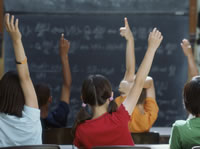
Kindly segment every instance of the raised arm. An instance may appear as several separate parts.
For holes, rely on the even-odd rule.
[[[14,20],[14,16],[12,15],[10,20],[10,16],[11,15],[7,14],[5,16],[5,25],[6,29],[10,36],[12,40],[16,61],[16,65],[19,77],[25,100],[25,105],[30,106],[28,107],[38,108],[38,104],[36,95],[29,72],[26,55],[25,54],[23,45],[21,39],[21,34],[19,30],[18,25],[19,20],[17,18],[15,22]]]
[[[68,52],[69,52],[70,44],[68,40],[64,39],[64,34],[62,34],[60,40],[60,56],[62,65],[63,81],[62,89],[61,94],[61,100],[67,103],[68,105],[69,103],[70,93],[72,80],[71,75],[69,63]]]
[[[188,80],[189,80],[193,79],[191,78],[199,74],[198,71],[198,69],[196,65],[192,50],[192,48],[188,40],[187,39],[183,39],[181,45],[183,51],[185,56],[187,57],[188,65]]]
[[[123,80],[125,81],[132,82],[134,81],[135,67],[135,59],[134,42],[134,38],[129,26],[127,18],[124,18],[125,26],[126,27],[121,27],[120,30],[120,35],[125,38],[127,42],[126,43],[126,69],[125,74]]]
[[[142,62],[136,75],[135,83],[133,85],[127,97],[123,103],[123,104],[128,112],[129,112],[129,115],[131,115],[141,93],[142,89],[144,85],[144,83],[148,74],[150,70],[155,53],[161,42],[163,38],[163,37],[159,31],[155,28],[154,29],[152,32],[150,32],[148,40],[148,46],[147,51]]]

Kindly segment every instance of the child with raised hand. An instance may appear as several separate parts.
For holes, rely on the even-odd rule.
[[[185,107],[187,111],[188,113],[189,111],[189,116],[187,120],[178,120],[173,124],[172,131],[169,142],[170,146],[170,149],[177,149],[181,148],[183,149],[192,148],[192,146],[199,145],[200,143],[200,130],[199,126],[200,122],[200,84],[200,79],[198,71],[194,58],[191,45],[187,39],[183,39],[181,45],[182,49],[184,53],[187,58],[188,64],[188,81],[184,87],[183,94],[183,98]]]
[[[0,114],[0,146],[30,145],[42,144],[41,136],[42,132],[41,124],[40,119],[40,111],[38,108],[38,104],[36,95],[29,72],[28,67],[27,60],[21,39],[21,34],[19,30],[18,25],[19,20],[14,21],[14,17],[12,14],[11,19],[9,14],[5,14],[5,25],[6,29],[10,36],[13,44],[16,62],[17,71],[18,73],[11,72],[7,72],[2,78],[0,82]]]
[[[136,107],[133,112],[131,116],[131,120],[129,123],[129,128],[130,132],[147,132],[152,126],[157,118],[159,109],[156,101],[155,90],[153,80],[152,78],[148,76],[145,81],[144,88],[137,103]],[[129,26],[127,18],[125,18],[125,27],[121,27],[120,30],[120,35],[126,39],[127,40],[126,53],[126,71],[123,79],[120,83],[119,88],[120,96],[115,99],[115,103],[116,102],[118,106],[120,106],[126,98],[134,82],[135,74],[135,64],[134,43],[134,38]]]
[[[62,86],[61,95],[61,99],[58,103],[57,108],[52,111],[49,112],[48,108],[52,101],[52,97],[50,92],[50,88],[47,85],[43,84],[36,84],[35,87],[36,92],[38,99],[39,107],[41,111],[41,119],[42,125],[44,129],[49,128],[55,128],[66,127],[69,111],[70,96],[71,84],[72,81],[68,55],[70,47],[70,42],[64,38],[64,34],[61,34],[61,36],[59,46],[59,51],[62,67],[63,82]]]
[[[104,76],[100,75],[92,75],[85,79],[82,85],[81,95],[83,103],[87,104],[91,107],[92,111],[92,115],[88,114],[83,107],[78,115],[73,128],[75,137],[74,144],[79,148],[85,148],[89,149],[96,146],[113,145],[134,145],[133,141],[128,128],[128,123],[130,119],[131,114],[134,109],[144,85],[145,80],[150,70],[151,65],[156,51],[160,44],[163,38],[160,32],[155,28],[149,35],[148,44],[148,48],[144,58],[136,76],[135,82],[132,87],[127,97],[118,109],[113,99],[112,90],[110,83]]]

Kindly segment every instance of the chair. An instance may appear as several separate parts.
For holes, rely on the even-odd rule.
[[[69,145],[73,144],[73,139],[74,139],[71,132],[71,128],[53,128],[45,130],[43,132],[43,144],[54,144],[65,145]]]
[[[151,149],[149,147],[135,146],[123,146],[119,145],[121,146],[102,146],[94,147],[91,149]]]
[[[4,147],[0,147],[0,149],[59,149],[61,148],[57,145],[52,145],[47,144],[43,145],[33,145],[19,146]]]
[[[131,135],[133,139],[135,144],[159,144],[159,140],[160,136],[158,132],[146,132],[144,133],[131,133]]]
[[[193,146],[192,149],[200,149],[200,146]]]

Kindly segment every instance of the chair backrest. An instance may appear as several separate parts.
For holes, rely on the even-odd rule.
[[[151,149],[149,147],[145,147],[139,146],[140,147],[136,146],[123,146],[119,145],[121,146],[101,146],[91,148],[93,149]]]
[[[147,132],[143,133],[131,133],[133,139],[135,144],[159,144],[159,140],[160,136],[158,132]]]
[[[74,139],[71,132],[71,128],[53,128],[45,130],[43,132],[43,144],[54,144],[65,145],[69,145],[73,144],[73,139]]]
[[[192,149],[200,149],[200,146],[193,146]]]
[[[46,144],[44,145],[33,145],[21,146],[17,146],[5,147],[1,147],[0,149],[59,149],[61,148],[57,145],[54,145],[50,144],[52,145]]]

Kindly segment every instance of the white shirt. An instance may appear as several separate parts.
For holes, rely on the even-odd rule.
[[[40,118],[40,110],[38,109],[26,106],[24,106],[24,110],[22,112],[22,116],[21,118],[3,113],[0,113],[0,147],[10,146],[23,145],[31,145],[42,144],[42,130]]]

